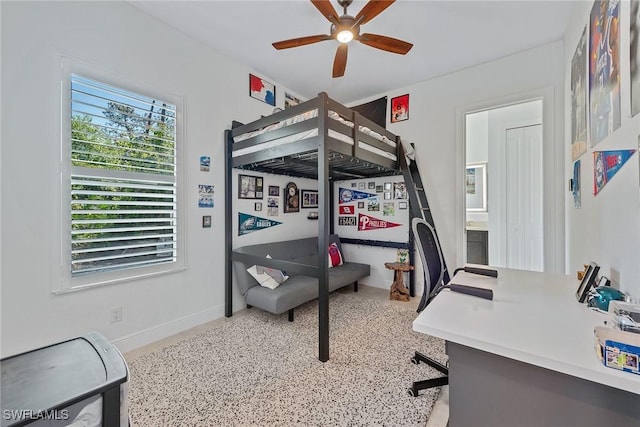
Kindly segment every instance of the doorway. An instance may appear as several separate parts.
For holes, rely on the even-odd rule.
[[[529,101],[467,113],[465,117],[465,214],[464,231],[467,263],[480,264],[537,271],[544,271],[544,207],[543,102],[541,98]]]

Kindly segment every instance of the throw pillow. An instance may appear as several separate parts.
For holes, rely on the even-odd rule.
[[[266,287],[270,289],[274,289],[289,278],[285,272],[279,270],[261,266],[253,265],[246,270],[261,286]],[[266,258],[271,258],[268,254]]]
[[[329,268],[336,266],[343,265],[344,261],[341,253],[336,243],[331,243],[329,246],[328,250],[329,262]]]

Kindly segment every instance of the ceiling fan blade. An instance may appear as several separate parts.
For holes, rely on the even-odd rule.
[[[337,24],[339,20],[339,16],[334,8],[331,4],[329,0],[311,0],[312,3],[322,14],[327,19],[333,24]]]
[[[312,36],[309,36],[291,39],[272,43],[273,47],[279,50],[301,46],[332,39],[332,37],[327,35],[316,35]]]
[[[397,39],[376,34],[364,33],[359,36],[359,41],[362,43],[375,48],[403,55],[407,53],[413,46],[413,44]]]
[[[335,59],[334,57],[333,72],[332,77],[334,78],[343,76],[345,72],[347,59],[348,45],[346,44],[340,44],[336,52]]]
[[[355,19],[361,25],[366,23],[370,21],[396,1],[394,0],[370,0],[360,11],[356,16]]]

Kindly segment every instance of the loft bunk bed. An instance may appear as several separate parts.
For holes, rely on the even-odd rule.
[[[318,180],[318,253],[325,253],[329,245],[329,235],[333,228],[331,212],[332,188],[330,181],[396,175],[402,171],[405,178],[410,178],[404,147],[399,137],[347,107],[330,98],[323,92],[311,100],[247,124],[234,123],[231,130],[225,130],[225,165],[226,169],[225,214],[226,224],[232,224],[233,191],[232,186],[232,169],[236,168],[267,173],[314,179]],[[282,260],[261,258],[233,251],[232,227],[227,226],[225,230],[225,317],[232,317],[232,261],[241,261],[287,271],[295,271],[318,278],[319,294],[319,358],[322,362],[329,360],[329,316],[328,257],[318,257],[319,263],[316,267]]]

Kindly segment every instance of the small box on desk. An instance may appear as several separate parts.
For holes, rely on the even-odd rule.
[[[636,374],[640,374],[640,370],[639,366],[640,360],[640,335],[603,326],[598,326],[594,328],[595,340],[595,348],[601,362],[608,367]]]

